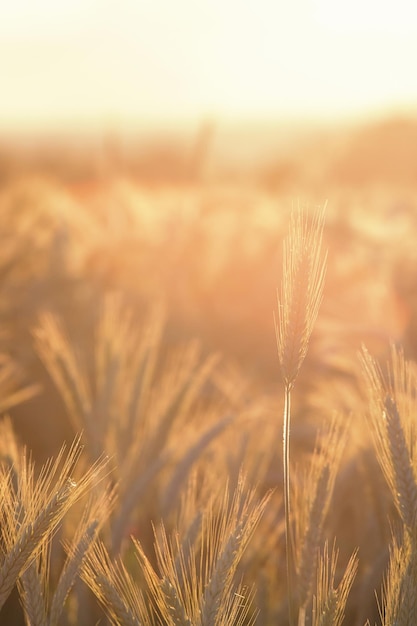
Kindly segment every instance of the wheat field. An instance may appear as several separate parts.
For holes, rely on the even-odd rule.
[[[1,493],[0,624],[36,626],[145,625],[258,626],[407,626],[417,623],[417,455],[416,451],[417,375],[416,295],[414,235],[417,223],[415,171],[398,167],[392,126],[361,132],[348,142],[344,134],[314,159],[314,142],[287,161],[209,177],[199,154],[181,170],[175,157],[162,170],[153,160],[113,164],[112,171],[71,164],[63,157],[46,163],[6,161],[0,191],[0,312],[0,487]],[[355,158],[362,146],[373,146],[362,158],[362,169]],[[390,151],[397,167],[390,168],[382,155]]]

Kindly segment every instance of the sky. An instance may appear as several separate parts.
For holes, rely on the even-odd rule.
[[[152,123],[164,120],[181,121],[215,118],[241,119],[254,118],[338,119],[391,112],[417,110],[417,5],[410,0],[348,0],[117,0],[15,0],[0,3],[0,127],[44,127],[63,124],[122,124],[137,121]]]

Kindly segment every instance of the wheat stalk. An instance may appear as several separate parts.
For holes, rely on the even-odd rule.
[[[321,252],[324,221],[324,209],[316,212],[309,225],[305,214],[300,208],[291,214],[289,235],[284,242],[283,255],[283,275],[281,289],[278,298],[278,319],[275,323],[278,353],[284,385],[283,452],[284,496],[286,531],[286,554],[289,618],[290,626],[293,626],[293,584],[294,552],[291,527],[290,484],[290,432],[291,410],[291,392],[307,352],[309,342],[323,294],[326,258]]]

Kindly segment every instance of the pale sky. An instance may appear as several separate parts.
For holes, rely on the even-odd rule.
[[[125,122],[131,120],[182,120],[224,116],[232,119],[250,117],[335,118],[402,109],[417,110],[417,4],[412,0],[242,0],[62,0],[0,0],[0,127],[42,125],[78,122]]]

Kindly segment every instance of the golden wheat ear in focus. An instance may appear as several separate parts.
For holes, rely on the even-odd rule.
[[[296,379],[307,352],[309,341],[322,299],[326,264],[327,254],[322,252],[322,244],[325,210],[325,206],[313,213],[310,217],[305,210],[299,208],[291,214],[289,234],[284,242],[283,259],[283,272],[281,289],[278,295],[278,313],[275,322],[279,360],[285,386],[291,390]]]

